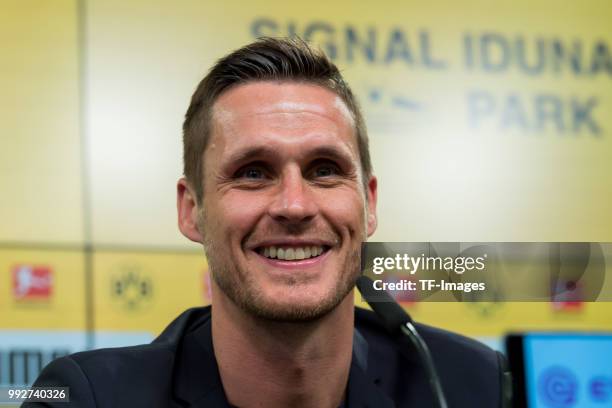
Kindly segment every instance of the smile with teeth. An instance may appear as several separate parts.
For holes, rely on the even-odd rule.
[[[257,252],[261,255],[268,258],[274,259],[291,261],[296,260],[302,260],[317,257],[326,251],[326,247],[322,246],[287,247],[281,247],[272,246],[268,247],[257,248]]]

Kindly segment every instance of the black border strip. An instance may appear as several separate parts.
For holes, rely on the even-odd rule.
[[[506,354],[508,357],[509,367],[512,374],[512,392],[513,408],[523,408],[527,407],[527,401],[525,375],[524,366],[525,368],[523,334],[510,334],[506,336],[505,343]]]

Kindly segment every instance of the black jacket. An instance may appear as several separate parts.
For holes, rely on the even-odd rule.
[[[213,350],[210,320],[211,307],[188,309],[171,323],[152,344],[121,348],[104,349],[82,352],[54,360],[43,370],[34,386],[70,386],[70,403],[25,403],[22,407],[80,407],[84,408],[229,407],[221,383]],[[353,358],[349,375],[346,406],[350,408],[423,407],[435,407],[432,393],[416,352],[409,353],[413,358],[403,357],[399,351],[399,342],[388,335],[372,312],[356,308]],[[417,324],[417,328],[431,350],[450,408],[460,407],[475,408],[502,407],[503,357],[483,344],[459,335],[423,325]]]

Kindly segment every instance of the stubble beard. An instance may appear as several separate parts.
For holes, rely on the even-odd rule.
[[[204,251],[208,262],[208,268],[213,280],[222,292],[235,304],[244,311],[257,318],[275,322],[292,323],[304,323],[318,320],[333,311],[346,297],[354,287],[357,279],[360,274],[360,246],[356,248],[351,248],[344,261],[335,284],[317,304],[297,304],[290,302],[276,301],[267,297],[249,272],[241,268],[232,260],[227,258],[224,250],[220,248],[208,233],[206,228],[207,222],[206,217],[201,213],[199,217],[198,227],[202,234]],[[290,290],[299,290],[299,282],[289,277],[284,283],[289,286],[293,286]]]

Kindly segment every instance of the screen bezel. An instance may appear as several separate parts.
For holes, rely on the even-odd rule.
[[[510,370],[512,374],[512,391],[513,397],[512,399],[514,408],[522,408],[527,407],[527,398],[526,389],[525,370],[524,347],[524,334],[509,334],[505,340],[505,344]]]

